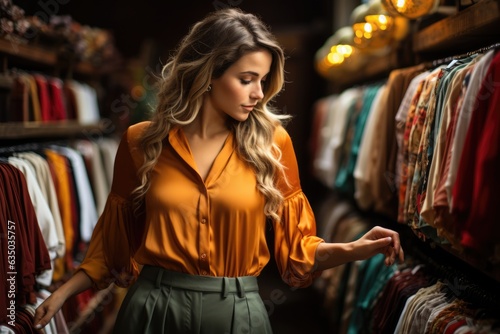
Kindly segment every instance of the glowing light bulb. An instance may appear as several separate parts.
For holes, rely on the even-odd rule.
[[[392,14],[396,13],[410,19],[416,19],[431,13],[435,11],[439,5],[440,0],[382,0],[382,4],[388,12]]]

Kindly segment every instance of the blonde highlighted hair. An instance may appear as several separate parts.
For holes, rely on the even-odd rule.
[[[191,123],[197,116],[201,108],[203,97],[211,80],[218,78],[233,64],[245,54],[264,49],[272,54],[272,64],[263,89],[264,97],[249,115],[248,119],[242,122],[232,120],[228,123],[235,135],[238,153],[255,171],[259,190],[265,198],[265,215],[275,220],[279,219],[279,209],[284,198],[275,185],[276,174],[284,172],[280,160],[280,150],[273,142],[275,129],[289,116],[277,113],[269,103],[282,89],[284,81],[284,52],[267,26],[256,16],[234,8],[230,8],[213,12],[192,27],[163,68],[159,85],[158,102],[149,127],[141,139],[140,143],[144,153],[144,163],[138,172],[141,184],[134,192],[137,209],[150,186],[149,176],[157,161],[162,149],[163,142],[174,125],[185,125]]]

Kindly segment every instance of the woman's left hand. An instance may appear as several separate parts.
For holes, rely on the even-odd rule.
[[[395,231],[378,226],[376,226],[369,231],[360,238],[354,242],[354,250],[360,259],[367,259],[379,253],[384,254],[385,258],[385,264],[389,266],[395,263],[397,257],[401,263],[404,261],[404,252],[401,246],[399,234]]]

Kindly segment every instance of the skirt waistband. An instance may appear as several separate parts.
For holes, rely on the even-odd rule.
[[[229,293],[237,293],[240,297],[244,297],[246,292],[256,292],[259,290],[257,277],[253,276],[231,277],[224,277],[202,276],[194,275],[166,270],[160,267],[146,265],[141,269],[140,278],[146,279],[155,282],[157,288],[163,285],[168,286],[195,291],[221,293],[222,297],[227,297]]]

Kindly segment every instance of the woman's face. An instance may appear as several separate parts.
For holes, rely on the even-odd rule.
[[[258,102],[264,97],[263,86],[271,67],[272,60],[272,56],[270,52],[266,50],[262,50],[249,53],[243,56],[236,62],[227,69],[221,77],[212,80],[211,84],[212,88],[208,95],[208,102],[214,108],[216,112],[224,113],[229,116],[238,121],[245,121],[250,113]]]

